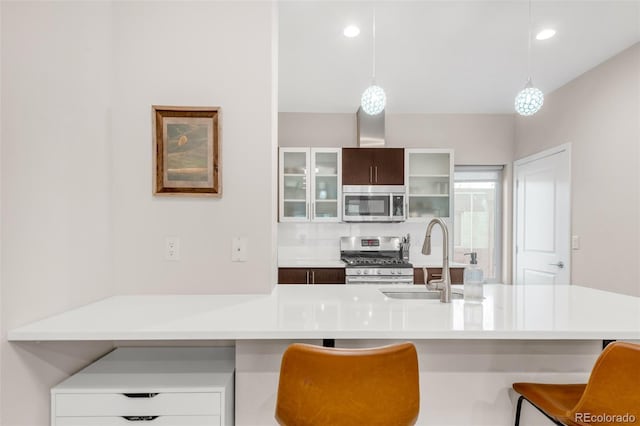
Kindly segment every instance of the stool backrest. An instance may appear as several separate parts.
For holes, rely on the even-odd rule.
[[[635,416],[636,421],[640,420],[640,345],[623,342],[615,342],[610,344],[603,350],[595,364],[584,392],[581,398],[572,412],[572,419],[584,419],[585,412],[592,416],[603,415],[626,415]]]
[[[303,344],[293,344],[288,347],[282,358],[275,416],[280,424],[290,426],[342,426],[369,425],[402,426],[415,424],[419,410],[419,379],[417,353],[413,343],[402,343],[373,349],[336,349]]]

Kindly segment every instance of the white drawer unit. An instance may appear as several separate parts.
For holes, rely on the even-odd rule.
[[[118,348],[61,383],[51,390],[51,425],[56,426],[110,426],[114,425],[177,426],[196,426],[233,425],[234,368],[235,348],[180,348],[154,347],[150,348]]]
[[[116,417],[108,416],[106,417],[57,417],[56,422],[56,426],[135,426],[139,425],[152,426],[208,426],[214,424],[216,425],[221,424],[220,416],[168,416],[146,417]]]

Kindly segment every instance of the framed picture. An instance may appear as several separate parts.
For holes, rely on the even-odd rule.
[[[154,195],[180,195],[221,197],[220,155],[220,117],[221,109],[217,107],[191,107],[157,106],[153,105],[152,109],[154,158]]]

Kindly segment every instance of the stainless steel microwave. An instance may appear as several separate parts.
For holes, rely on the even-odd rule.
[[[405,186],[401,185],[378,185],[374,186],[346,185],[343,188],[343,222],[400,222],[405,220]]]

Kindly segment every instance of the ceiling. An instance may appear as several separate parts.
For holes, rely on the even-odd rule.
[[[387,93],[387,113],[511,113],[515,95],[525,84],[527,78],[528,2],[520,0],[490,1],[471,1],[392,1],[382,2],[310,1],[281,1],[279,5],[279,111],[284,112],[356,112],[363,90],[370,84],[372,75],[372,10],[376,10],[376,81]],[[534,1],[532,8],[532,32],[550,26],[558,30],[555,37],[545,41],[532,40],[532,77],[535,85],[547,94],[640,40],[640,1]],[[361,30],[359,37],[348,39],[341,33],[348,24],[357,24]]]

